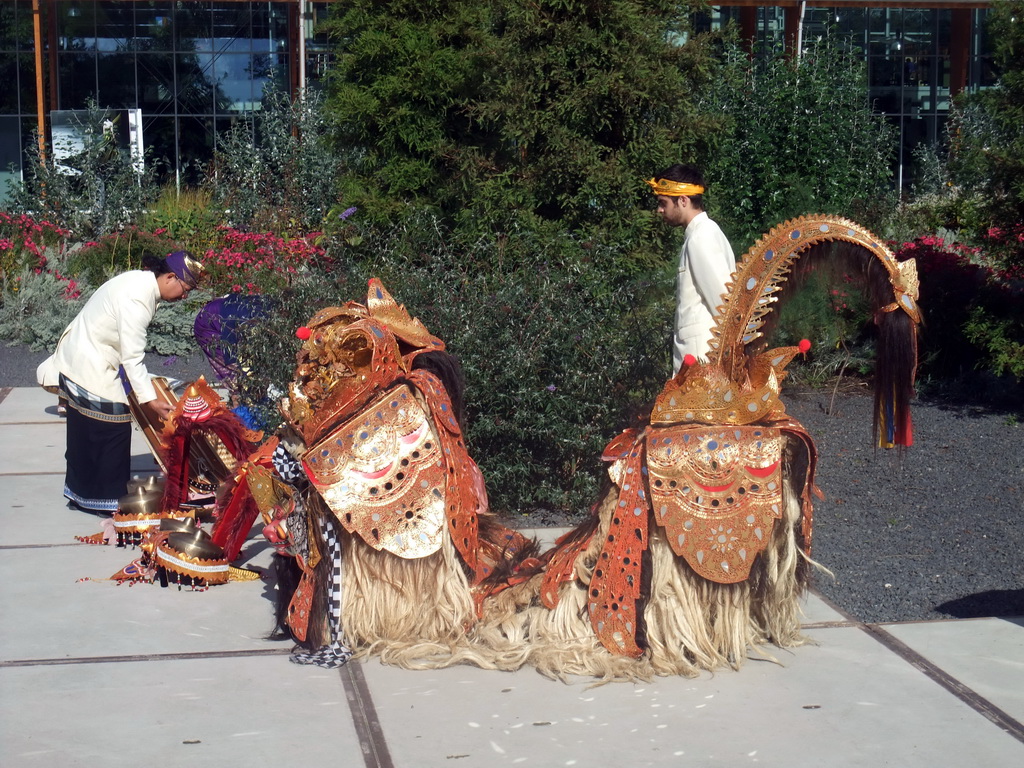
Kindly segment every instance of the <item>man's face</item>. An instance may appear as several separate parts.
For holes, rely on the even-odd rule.
[[[689,200],[682,197],[674,197],[662,195],[658,195],[657,200],[658,204],[657,211],[665,223],[671,226],[683,226],[687,223],[685,203]]]
[[[180,301],[186,297],[191,289],[189,285],[172,273],[164,273],[157,278],[161,299],[166,302]]]

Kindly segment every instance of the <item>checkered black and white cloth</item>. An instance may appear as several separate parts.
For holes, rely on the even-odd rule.
[[[342,595],[342,547],[334,522],[329,519],[324,519],[322,528],[327,551],[332,560],[329,628],[331,639],[330,643],[312,652],[301,652],[293,653],[290,658],[293,663],[315,665],[329,669],[341,667],[351,659],[353,652],[342,642],[343,636],[341,621]]]
[[[294,485],[300,480],[306,477],[300,462],[285,448],[283,444],[279,444],[276,448],[271,459],[275,470],[280,478],[290,485]]]

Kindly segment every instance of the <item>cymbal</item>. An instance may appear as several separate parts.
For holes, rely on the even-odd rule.
[[[174,533],[178,532],[185,533],[193,533],[197,530],[196,521],[192,518],[163,518],[160,522],[160,527],[161,531]]]
[[[179,532],[171,533],[167,538],[167,544],[185,556],[207,560],[216,560],[225,558],[223,549],[214,543],[207,533],[197,528],[194,532]]]
[[[166,482],[166,478],[161,475],[151,475],[146,477],[134,478],[129,481],[127,491],[130,494],[139,489],[146,491],[156,491],[163,494]]]
[[[124,514],[155,514],[159,513],[163,496],[162,491],[150,490],[143,488],[139,488],[118,499],[118,511]]]

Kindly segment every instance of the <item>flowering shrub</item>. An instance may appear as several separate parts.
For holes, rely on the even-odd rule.
[[[15,216],[0,210],[0,282],[9,289],[17,290],[19,281],[17,277],[23,269],[33,270],[37,273],[46,269],[51,259],[60,259],[67,250],[67,240],[70,233],[46,220],[38,221],[25,214]]]
[[[163,258],[180,247],[162,228],[152,232],[135,226],[129,226],[93,241],[85,242],[81,248],[68,255],[68,270],[71,274],[97,286],[113,276],[129,269],[138,268],[145,255]]]
[[[55,271],[24,268],[20,274],[11,278],[3,288],[0,310],[0,338],[10,342],[24,344],[36,350],[53,349],[63,330],[79,310],[87,297],[76,282],[68,280]]]
[[[209,275],[209,289],[215,294],[230,292],[252,294],[275,292],[291,285],[296,274],[312,267],[322,268],[328,264],[325,248],[316,243],[321,233],[315,232],[289,239],[270,233],[248,233],[223,226],[221,231],[222,246],[207,252],[203,261]]]
[[[1004,266],[1001,257],[989,251],[957,243],[947,243],[939,236],[922,236],[900,245],[896,252],[898,259],[915,258],[920,281],[920,297],[924,321],[920,347],[922,373],[941,379],[956,379],[975,369],[986,369],[997,375],[1012,373],[1020,377],[1024,371],[1024,313],[1021,309],[1020,290],[1013,286],[1014,268]],[[1000,231],[989,234],[992,239],[1005,239],[1006,233]]]
[[[990,226],[983,236],[985,251],[993,264],[998,265],[995,270],[998,278],[1005,281],[1024,280],[1024,260],[1019,257],[1024,248],[1024,224],[1017,223],[1009,227]]]

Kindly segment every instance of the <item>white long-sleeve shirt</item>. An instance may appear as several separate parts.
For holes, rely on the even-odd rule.
[[[686,228],[684,242],[681,250],[676,283],[676,307],[673,352],[673,375],[678,371],[686,354],[691,354],[702,362],[706,360],[714,319],[722,302],[722,297],[736,267],[734,253],[728,240],[720,228],[705,212],[701,212],[690,221]]]
[[[147,328],[155,313],[160,296],[156,275],[149,271],[129,271],[110,279],[95,292],[64,332],[53,355],[41,363],[37,370],[37,379],[42,386],[56,385],[59,372],[95,395],[114,402],[126,403],[127,399],[118,375],[118,366],[123,366],[139,401],[143,403],[156,399],[156,394],[143,361],[145,352]]]

